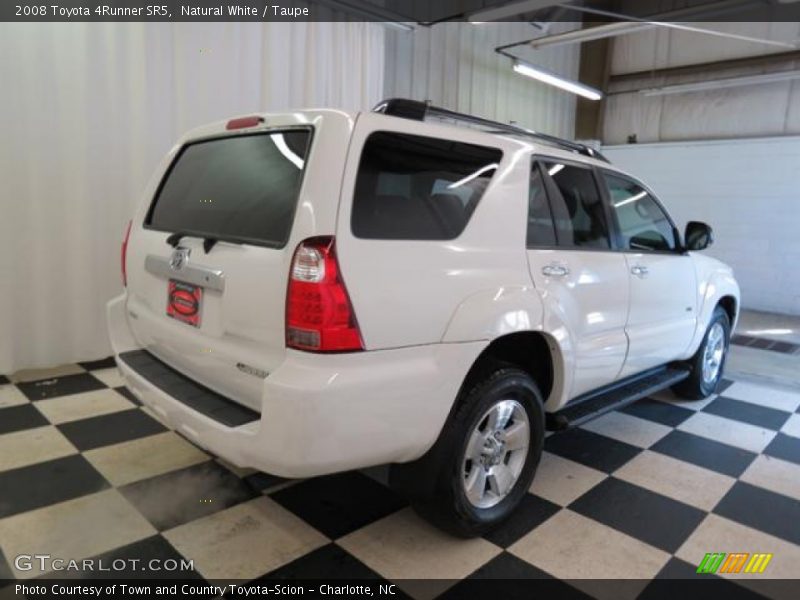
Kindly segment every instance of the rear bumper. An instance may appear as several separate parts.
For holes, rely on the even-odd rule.
[[[348,354],[326,355],[289,351],[285,361],[264,380],[260,416],[258,420],[236,427],[229,427],[191,408],[146,379],[123,361],[116,360],[121,372],[132,392],[167,424],[195,444],[240,467],[249,467],[284,477],[307,477],[373,465],[414,460],[426,452],[437,438],[468,369],[487,344],[483,342],[435,345]],[[124,352],[140,349],[129,328],[125,308],[125,297],[121,296],[108,303],[107,313],[111,342],[116,356]]]

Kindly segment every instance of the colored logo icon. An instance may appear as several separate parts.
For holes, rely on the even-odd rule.
[[[774,555],[770,553],[706,553],[699,565],[696,572],[700,574],[733,573],[731,574],[744,573],[763,573]]]

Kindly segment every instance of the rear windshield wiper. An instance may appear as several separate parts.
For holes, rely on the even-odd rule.
[[[203,249],[207,255],[213,247],[217,244],[219,240],[218,238],[198,236],[198,235],[188,232],[176,232],[169,235],[166,239],[167,243],[174,248],[178,245],[183,237],[202,237],[203,241]]]

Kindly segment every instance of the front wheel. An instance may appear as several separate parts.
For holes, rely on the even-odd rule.
[[[541,455],[544,436],[544,417],[542,397],[535,383],[527,373],[515,368],[499,368],[461,395],[457,407],[433,448],[417,462],[392,467],[392,480],[409,496],[416,511],[434,524],[454,534],[466,537],[479,535],[497,525],[510,515],[528,491]]]
[[[689,377],[675,386],[673,390],[679,395],[685,398],[694,400],[703,399],[714,393],[722,376],[729,346],[730,336],[730,320],[724,309],[718,306],[714,311],[703,340],[697,352],[689,361],[691,372]]]

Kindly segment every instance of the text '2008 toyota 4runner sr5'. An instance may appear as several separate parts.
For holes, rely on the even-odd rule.
[[[669,386],[688,399],[712,394],[720,378],[739,305],[739,290],[730,267],[695,253],[712,243],[710,227],[691,221],[683,238],[651,190],[586,146],[407,100],[389,100],[366,114],[317,109],[239,118],[193,130],[167,155],[147,190],[121,247],[125,293],[108,304],[109,329],[117,362],[132,392],[182,436],[234,464],[288,477],[306,477],[381,464],[391,464],[390,483],[408,495],[417,511],[447,530],[462,535],[478,535],[508,516],[529,488],[541,454],[545,429],[566,429]]]

